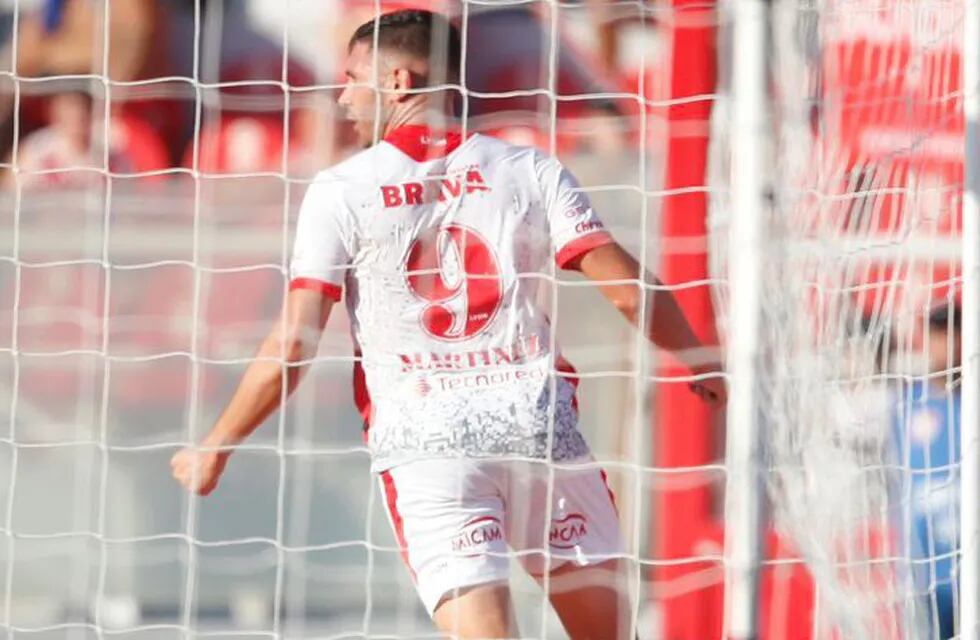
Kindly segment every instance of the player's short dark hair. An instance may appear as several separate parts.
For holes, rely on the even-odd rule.
[[[348,52],[359,42],[374,46],[376,29],[379,49],[401,52],[429,61],[431,77],[423,79],[426,84],[452,80],[458,78],[461,58],[461,39],[458,29],[443,15],[423,10],[401,10],[383,14],[362,24],[354,33],[349,42]]]

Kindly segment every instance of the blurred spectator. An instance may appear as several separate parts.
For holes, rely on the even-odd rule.
[[[205,0],[128,0],[108,3],[108,15],[102,2],[94,0],[43,0],[37,10],[21,12],[16,55],[17,73],[29,77],[106,73],[111,81],[159,80],[138,85],[112,87],[112,113],[127,116],[127,122],[141,121],[151,126],[168,145],[171,159],[180,159],[194,130],[196,100],[205,98],[204,125],[211,125],[213,96],[194,91],[187,82],[162,80],[168,77],[181,77],[206,83],[229,82],[281,82],[284,50],[281,42],[264,36],[255,30],[247,17],[248,2],[209,2]],[[239,111],[283,115],[283,89],[274,86],[257,84],[247,89],[221,92],[222,110],[229,93],[246,98],[245,104],[234,107]],[[44,124],[44,105],[40,99],[29,98],[21,104],[20,129],[22,134]],[[290,86],[310,85],[313,77],[294,61],[289,62],[286,80]],[[13,92],[5,95],[0,114],[9,129]],[[107,42],[110,55],[105,56],[103,42]],[[202,37],[200,43],[193,40],[198,30]],[[8,43],[7,57],[15,55]],[[104,38],[104,26],[108,26],[108,38]],[[103,69],[104,56],[109,67]]]
[[[47,125],[23,137],[17,150],[17,157],[13,159],[18,167],[20,185],[26,189],[49,187],[82,187],[101,179],[98,171],[104,168],[105,162],[101,151],[104,147],[104,131],[97,123],[103,120],[98,113],[94,118],[91,96],[86,92],[77,90],[59,93],[48,100]],[[164,169],[168,163],[163,145],[152,130],[137,119],[125,116],[110,117],[108,148],[108,171],[120,173],[136,173]],[[81,169],[73,171],[56,171],[60,169]]]
[[[101,2],[90,0],[45,0],[38,12],[23,14],[20,19],[16,56],[17,72],[21,75],[30,77],[45,74],[86,74],[103,72],[103,22],[106,9]],[[107,72],[110,79],[122,81],[153,75],[149,69],[164,62],[158,57],[151,54],[156,45],[161,25],[160,10],[156,0],[126,0],[126,2],[108,2],[108,18],[109,22]]]
[[[200,16],[206,43],[200,50],[200,79],[206,83],[223,83],[219,89],[205,89],[196,149],[198,154],[196,166],[193,117],[183,141],[185,145],[181,152],[181,166],[197,168],[208,174],[275,172],[283,171],[285,153],[288,171],[302,158],[316,133],[316,120],[299,116],[309,110],[309,91],[301,91],[314,83],[315,78],[306,64],[295,54],[286,55],[282,42],[282,33],[263,33],[254,24],[246,2],[210,3]],[[189,70],[192,62],[194,15],[185,12],[175,15],[175,23],[184,29],[175,35],[175,57],[179,58],[178,67]]]
[[[130,174],[157,171],[168,168],[170,164],[166,148],[155,130],[140,118],[124,110],[110,118],[109,143],[109,169],[116,173]]]
[[[215,174],[230,173],[275,172],[282,170],[284,133],[282,117],[273,115],[259,116],[237,114],[226,118],[203,129],[200,136],[198,147],[199,158],[197,168],[202,172]],[[192,140],[188,145],[182,164],[189,168],[194,167],[194,145]]]
[[[283,119],[283,91],[312,85],[311,65],[319,68],[324,59],[333,62],[331,74],[321,82],[340,83],[347,40],[355,27],[375,15],[376,0],[336,0],[328,5],[300,4],[306,20],[337,25],[326,47],[336,51],[311,59],[309,45],[304,54],[291,49],[283,79],[283,29],[258,29],[255,18],[259,1],[211,2],[204,0],[130,0],[108,3],[108,39],[103,37],[104,6],[94,0],[40,0],[35,10],[21,11],[16,60],[19,75],[103,74],[104,41],[109,45],[108,76],[113,81],[149,80],[168,77],[198,78],[201,82],[257,82],[250,89],[190,91],[186,82],[172,81],[112,88],[113,112],[135,116],[152,127],[167,145],[171,161],[186,160],[196,117],[194,105],[198,98],[205,99],[199,135],[221,143],[227,128],[240,129],[239,117],[258,119],[263,130],[274,115]],[[546,147],[552,130],[552,90],[560,96],[585,96],[585,100],[558,100],[558,132],[560,149],[584,141],[591,147],[600,146],[615,154],[625,142],[621,130],[586,126],[570,135],[564,119],[614,115],[636,111],[636,104],[604,98],[608,93],[630,90],[622,74],[602,71],[610,66],[592,52],[575,46],[565,23],[571,15],[586,16],[575,8],[530,4],[467,4],[467,88],[472,92],[499,96],[471,96],[466,113],[473,128],[526,138],[528,129]],[[304,156],[303,165],[335,162],[347,140],[329,108],[292,102],[289,141],[290,155]],[[382,0],[382,11],[413,7],[444,12],[462,22],[462,0]],[[44,124],[45,110],[36,98],[23,101],[19,128],[22,135]],[[10,91],[0,113],[10,130]],[[550,28],[553,9],[562,23],[553,39]],[[552,48],[556,56],[556,78],[550,78]],[[296,21],[276,6],[280,21]],[[217,149],[211,156],[226,156],[230,149]],[[194,42],[194,33],[200,31],[201,42]],[[324,143],[323,128],[332,142]],[[284,80],[288,88],[275,85]]]
[[[656,24],[652,14],[652,3],[645,0],[639,8],[632,2],[614,3],[609,0],[587,0],[595,31],[595,38],[597,45],[597,61],[603,73],[608,77],[624,77],[629,73],[638,70],[638,60],[626,58],[630,61],[624,63],[623,49],[625,48],[624,37],[626,28],[638,23],[641,28],[651,27]],[[637,64],[637,68],[630,67]]]
[[[895,433],[899,458],[897,463],[910,473],[911,499],[905,502],[899,529],[907,539],[912,556],[912,575],[917,595],[924,599],[924,609],[932,627],[929,636],[946,640],[954,636],[954,586],[953,566],[958,548],[959,493],[960,433],[960,330],[961,316],[959,306],[944,305],[935,309],[928,318],[929,331],[924,343],[929,369],[927,376],[904,384],[895,421]]]
[[[162,33],[165,14],[158,6],[158,0],[132,0],[105,3],[89,0],[43,0],[35,10],[20,10],[17,49],[13,51],[13,39],[8,41],[0,55],[5,61],[4,68],[15,69],[19,76],[30,78],[59,75],[107,74],[111,80],[128,81],[163,75],[167,67],[167,55],[162,55],[165,40]],[[20,115],[20,132],[28,132],[42,124],[45,109],[42,98],[23,96]],[[0,122],[7,133],[11,130],[13,90],[0,92]],[[11,145],[10,136],[4,135],[0,144],[0,154],[6,155]],[[104,21],[108,17],[108,37],[104,36]],[[108,45],[110,55],[105,55],[104,45]]]
[[[48,125],[24,137],[19,146],[14,162],[21,172],[20,183],[26,189],[48,186],[78,186],[92,182],[95,174],[85,171],[75,171],[40,174],[36,172],[72,167],[96,167],[95,160],[91,151],[92,107],[90,95],[80,91],[62,93],[50,99],[48,106]]]
[[[672,97],[677,97],[672,86],[671,56],[665,52],[673,46],[672,42],[677,36],[674,30],[712,18],[698,17],[698,13],[709,13],[715,10],[709,5],[688,4],[682,11],[677,7],[660,7],[660,11],[672,15],[667,21],[655,20],[653,1],[647,0],[639,2],[611,2],[607,0],[587,0],[593,30],[597,64],[603,76],[614,80],[627,92],[645,100],[648,119],[646,144],[651,148],[659,148],[664,142],[663,118],[670,116],[663,103]],[[603,142],[606,138],[597,134],[592,140]]]
[[[562,27],[553,35],[550,30],[551,18],[543,3],[494,5],[467,4],[465,39],[466,44],[465,69],[466,90],[482,95],[469,95],[466,117],[477,119],[474,129],[487,127],[506,137],[513,131],[515,143],[528,138],[528,127],[532,130],[531,137],[539,141],[550,136],[552,92],[563,97],[586,97],[581,100],[558,100],[557,115],[559,119],[595,116],[621,115],[635,112],[635,105],[606,97],[610,93],[627,91],[627,87],[618,76],[603,73],[598,59],[588,51],[575,46]],[[346,40],[358,25],[370,19],[376,12],[374,0],[354,0],[345,2],[345,18],[337,23],[334,39],[346,48]],[[448,14],[462,27],[463,3],[458,0],[384,0],[381,5],[385,12],[405,8],[420,8]],[[614,135],[605,139],[607,145],[617,144],[621,148],[622,136]],[[555,78],[551,77],[551,57],[553,47],[556,58]]]

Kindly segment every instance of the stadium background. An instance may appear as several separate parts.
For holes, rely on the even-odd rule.
[[[197,439],[209,427],[278,310],[298,204],[312,174],[353,151],[335,105],[347,36],[376,6],[369,0],[200,0],[20,0],[6,0],[0,20],[4,35],[0,147],[7,164],[0,201],[0,394],[11,415],[0,427],[0,502],[5,517],[0,556],[10,626],[26,637],[178,637],[188,629],[230,637],[281,631],[289,635],[425,634],[430,629],[404,571],[370,477],[351,391],[348,323],[340,312],[331,319],[316,363],[286,411],[270,420],[234,459],[217,494],[191,502],[170,478],[167,462],[179,443]],[[709,119],[719,74],[714,35],[725,31],[711,4],[673,3],[470,5],[467,86],[481,94],[470,103],[468,127],[555,152],[582,181],[615,237],[673,285],[704,338],[713,337],[706,243]],[[581,423],[616,492],[630,551],[641,560],[641,637],[716,638],[721,616],[721,523],[723,416],[709,416],[680,382],[649,380],[682,374],[642,342],[595,291],[565,273],[556,284],[558,340],[581,374]],[[765,638],[795,638],[808,625],[810,585],[798,567],[781,565],[765,574],[763,589]],[[517,596],[524,633],[540,633],[541,595],[524,581]],[[424,4],[459,16],[458,0]],[[939,159],[939,174],[962,172],[954,160]],[[962,123],[953,119],[950,136],[962,136]]]

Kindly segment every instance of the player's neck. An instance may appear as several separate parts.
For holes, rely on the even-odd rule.
[[[388,136],[394,131],[405,126],[425,126],[437,129],[446,129],[455,121],[449,110],[436,110],[428,100],[413,100],[397,105],[393,111],[385,128],[384,135]]]

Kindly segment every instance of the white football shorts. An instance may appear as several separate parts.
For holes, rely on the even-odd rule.
[[[399,465],[381,473],[379,480],[395,536],[424,605],[431,616],[441,602],[466,587],[509,580],[510,557],[515,556],[530,574],[537,577],[570,563],[580,566],[594,565],[622,555],[623,551],[615,502],[603,471],[591,460],[554,467],[553,486],[549,504],[549,465],[542,461],[449,458],[421,460]]]

